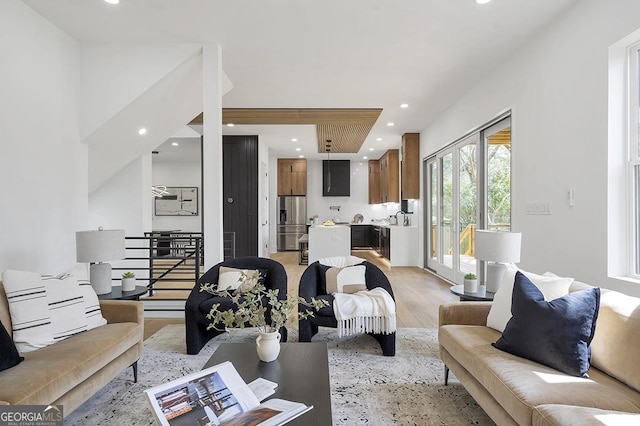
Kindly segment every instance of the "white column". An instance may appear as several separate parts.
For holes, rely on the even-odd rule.
[[[208,44],[203,46],[203,133],[204,137],[203,160],[203,200],[204,228],[205,270],[215,265],[223,259],[223,211],[222,198],[223,194],[222,177],[222,72],[222,48],[216,44]]]

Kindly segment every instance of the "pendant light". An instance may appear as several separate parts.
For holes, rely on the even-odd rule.
[[[327,193],[330,193],[331,189],[331,178],[330,159],[330,153],[332,140],[326,140],[325,149],[327,153]]]

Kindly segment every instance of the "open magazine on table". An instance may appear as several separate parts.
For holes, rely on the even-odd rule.
[[[250,425],[275,426],[284,424],[313,408],[304,404],[280,399],[272,399],[261,403],[249,386],[243,380],[231,362],[227,361],[167,383],[146,390],[145,394],[158,423],[165,426],[189,425],[198,426],[218,425],[223,426],[245,426]]]

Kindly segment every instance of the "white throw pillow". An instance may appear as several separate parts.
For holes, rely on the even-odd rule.
[[[555,276],[543,275],[539,275],[521,270],[514,265],[510,265],[505,272],[502,282],[494,297],[487,319],[487,326],[503,333],[507,323],[511,318],[511,306],[515,275],[518,270],[522,273],[538,287],[543,294],[546,300],[552,300],[565,295],[569,293],[569,288],[574,279]]]
[[[365,259],[354,256],[336,256],[332,257],[328,257],[319,259],[318,262],[323,265],[342,268],[344,267],[356,265],[361,263],[365,261]]]
[[[218,284],[217,289],[221,291],[223,290],[232,291],[238,290],[244,282],[243,273],[249,277],[254,273],[259,272],[258,270],[242,269],[233,268],[229,267],[221,266],[219,269]],[[242,292],[246,292],[249,288],[244,287]]]
[[[47,346],[87,330],[106,324],[106,320],[102,316],[98,299],[89,281],[87,265],[79,264],[63,274],[55,276],[23,271],[6,271],[1,275],[8,300],[13,329],[13,338],[19,352],[23,353]]]
[[[355,293],[359,291],[367,290],[365,278],[366,267],[363,265],[357,265],[341,268],[333,267],[328,269],[325,274],[326,290],[328,294],[341,293]]]

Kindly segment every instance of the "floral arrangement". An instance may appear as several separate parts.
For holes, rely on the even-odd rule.
[[[261,276],[260,271],[252,271],[247,274],[243,271],[238,281],[240,285],[236,291],[222,290],[217,290],[217,285],[208,283],[201,285],[200,291],[206,291],[217,296],[230,297],[236,308],[223,311],[218,310],[220,303],[214,304],[206,317],[211,322],[207,328],[226,332],[228,328],[244,328],[246,324],[259,328],[259,331],[265,333],[277,331],[286,324],[293,314],[295,308],[300,304],[317,311],[328,304],[327,300],[313,299],[309,302],[302,297],[289,295],[283,300],[278,299],[278,289],[271,289],[267,290],[260,280]],[[314,315],[314,311],[307,310],[298,312],[299,317],[304,319]],[[267,305],[269,306],[271,321],[267,323],[266,314],[268,310]],[[224,324],[224,329],[217,328],[220,323]]]

